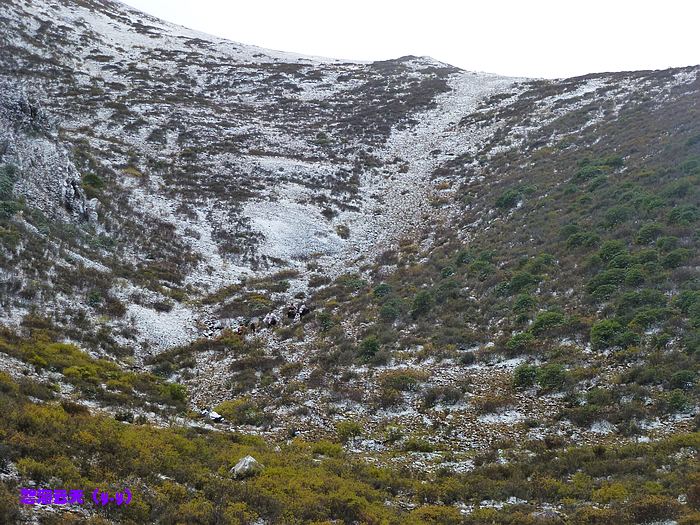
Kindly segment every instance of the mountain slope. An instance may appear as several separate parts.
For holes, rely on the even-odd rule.
[[[109,257],[149,275],[153,270],[172,286],[212,291],[259,268],[301,267],[308,256],[322,257],[323,268],[343,266],[345,260],[366,257],[415,225],[414,215],[385,217],[381,225],[369,224],[386,199],[383,188],[390,188],[399,208],[423,208],[427,195],[416,185],[425,179],[432,166],[409,165],[406,176],[396,177],[408,159],[403,159],[412,130],[412,114],[432,110],[424,118],[438,121],[421,129],[433,141],[449,122],[450,112],[458,119],[481,98],[510,84],[508,80],[466,74],[428,59],[409,59],[371,64],[325,62],[261,50],[215,39],[162,23],[115,3],[38,5],[28,9],[12,2],[5,4],[4,25],[11,29],[5,36],[2,65],[8,79],[35,93],[55,118],[64,145],[75,152],[74,162],[99,210],[95,233],[109,238],[110,250],[88,256],[104,266]],[[46,214],[53,207],[38,194],[17,190]],[[459,85],[459,106],[452,106],[453,96],[436,97],[451,90],[450,84]],[[387,143],[393,126],[404,127]],[[350,230],[352,238],[341,238],[339,231]],[[59,56],[46,56],[59,45]],[[189,338],[183,333],[168,344]]]
[[[548,81],[469,73],[422,56],[372,63],[353,63],[281,53],[233,43],[166,23],[112,1],[5,1],[0,10],[0,196],[0,391],[3,410],[2,517],[13,522],[21,515],[52,522],[44,511],[17,511],[13,491],[21,483],[86,485],[127,479],[140,489],[139,505],[126,510],[87,510],[91,518],[130,522],[268,523],[334,520],[351,523],[631,523],[678,517],[692,524],[698,513],[697,455],[699,282],[700,68],[602,74]],[[263,474],[243,483],[227,473],[247,453],[263,460]],[[307,305],[309,315],[287,315],[289,302]],[[280,319],[275,327],[258,326],[270,312]],[[154,457],[148,447],[168,449],[167,460]]]

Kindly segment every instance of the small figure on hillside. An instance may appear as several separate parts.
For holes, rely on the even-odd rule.
[[[255,317],[249,321],[248,325],[248,329],[253,333],[257,332],[256,331],[260,326],[260,322],[259,318]]]
[[[309,313],[309,308],[303,303],[299,306],[298,311],[299,317],[302,317]]]
[[[222,416],[213,410],[211,410],[208,414],[209,418],[214,421],[219,423],[224,421],[224,420],[223,416]]]
[[[279,320],[277,316],[273,312],[269,312],[264,318],[263,321],[267,327],[271,327],[275,326],[278,322]]]
[[[296,316],[297,312],[297,308],[295,304],[290,302],[288,306],[287,307],[287,315],[289,319],[294,319]]]

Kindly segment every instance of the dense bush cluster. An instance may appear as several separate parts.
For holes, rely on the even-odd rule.
[[[341,522],[431,524],[533,523],[533,505],[545,503],[559,504],[573,524],[604,523],[632,524],[646,519],[677,517],[681,523],[690,523],[700,508],[700,478],[697,474],[698,434],[679,435],[659,443],[612,448],[600,447],[576,447],[561,451],[548,450],[544,442],[533,441],[525,444],[531,451],[506,464],[487,463],[466,474],[439,473],[429,476],[364,465],[346,456],[338,445],[327,441],[308,443],[296,439],[277,451],[258,438],[223,432],[209,432],[191,428],[157,428],[141,424],[127,424],[106,417],[91,415],[85,408],[66,402],[29,402],[27,391],[34,395],[41,387],[17,382],[5,373],[0,374],[0,433],[3,437],[3,464],[15,463],[21,479],[4,484],[0,494],[0,520],[10,523],[19,519],[16,491],[30,481],[49,487],[120,488],[126,484],[135,495],[130,507],[92,508],[89,523],[102,523],[100,517],[127,523],[251,523],[260,517],[278,523]],[[229,471],[241,457],[250,454],[265,466],[260,475],[244,480],[234,480]],[[338,425],[338,439],[346,440],[362,433],[362,427],[351,420]],[[508,505],[498,511],[477,505],[486,500],[505,501],[512,496],[530,503]],[[44,517],[44,523],[84,523],[84,517],[68,514]],[[431,451],[430,443],[413,438],[403,445],[407,451]],[[473,513],[464,517],[453,505],[457,503],[477,504]],[[687,494],[688,505],[678,505],[677,494]],[[400,501],[417,507],[412,511],[401,511]]]
[[[123,410],[148,407],[152,410],[160,411],[159,405],[169,407],[171,412],[179,412],[184,410],[187,399],[186,389],[181,385],[166,382],[149,373],[126,371],[115,362],[105,359],[94,359],[74,345],[56,342],[53,333],[47,329],[34,329],[30,338],[24,338],[3,327],[0,331],[0,351],[23,361],[39,372],[43,371],[60,373],[64,381],[74,386],[84,399],[90,399],[113,405],[117,405]]]

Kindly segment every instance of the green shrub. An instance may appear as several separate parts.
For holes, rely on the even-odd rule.
[[[535,299],[530,295],[526,294],[522,294],[517,296],[513,304],[513,311],[517,313],[526,313],[532,310],[537,304]]]
[[[214,410],[230,422],[237,425],[246,425],[261,426],[271,420],[271,415],[263,412],[254,401],[248,398],[240,398],[238,399],[225,401],[216,406]]]
[[[680,511],[681,507],[677,500],[663,495],[646,495],[637,498],[630,503],[627,508],[635,523],[644,523],[653,522],[661,520],[669,520],[677,517]]]
[[[680,311],[686,315],[690,313],[692,308],[700,303],[700,291],[696,290],[685,290],[678,294],[674,300],[674,305],[681,310]]]
[[[690,259],[691,255],[690,250],[683,248],[678,248],[671,251],[664,256],[662,260],[662,266],[666,268],[675,268],[681,265],[685,262]]]
[[[588,181],[599,175],[604,175],[606,171],[602,167],[595,165],[588,164],[580,168],[573,177],[571,181],[575,183],[580,183]]]
[[[700,217],[700,209],[694,205],[684,205],[673,208],[669,215],[669,222],[672,224],[685,225],[689,225],[697,221]]]
[[[680,370],[672,375],[670,382],[670,387],[673,389],[689,390],[692,389],[695,383],[696,376],[696,372],[692,370]]]
[[[608,262],[612,260],[615,256],[626,252],[626,248],[625,244],[621,241],[617,240],[609,240],[604,242],[600,249],[598,253],[600,257],[604,262]]]
[[[515,368],[513,374],[513,383],[516,388],[526,388],[534,385],[537,378],[538,369],[535,365],[522,364]]]
[[[673,199],[682,198],[694,189],[694,185],[689,178],[683,178],[685,179],[676,180],[666,185],[660,193],[662,197]]]
[[[624,164],[624,160],[621,156],[617,155],[609,155],[598,160],[598,164],[610,168],[616,168],[614,169],[621,168]]]
[[[587,291],[592,295],[596,296],[596,292],[598,290],[602,288],[604,290],[611,289],[615,290],[618,286],[624,282],[626,274],[626,270],[622,268],[610,268],[599,273],[590,280],[587,285]],[[600,296],[600,292],[597,295]]]
[[[680,389],[673,389],[670,393],[666,393],[662,396],[661,403],[661,407],[664,412],[673,413],[682,412],[686,410],[690,407],[691,403],[687,395]]]
[[[91,186],[94,188],[99,189],[104,186],[104,181],[100,177],[93,173],[87,173],[82,176],[82,184]]]
[[[451,276],[455,274],[455,270],[453,266],[446,266],[444,267],[443,267],[440,273],[441,277],[446,278]]]
[[[600,488],[601,489],[594,490],[591,496],[593,501],[600,503],[607,504],[613,502],[623,501],[629,496],[629,492],[623,484],[619,483],[609,483]]]
[[[565,315],[557,311],[546,311],[538,314],[535,319],[530,329],[532,333],[537,336],[541,335],[548,331],[552,330],[563,325],[566,319]]]
[[[390,322],[395,320],[401,315],[402,311],[401,303],[398,299],[396,300],[390,300],[381,306],[379,311],[379,315],[382,320],[386,322]]]
[[[459,292],[460,284],[455,278],[448,278],[450,279],[445,279],[435,287],[433,296],[436,303],[440,304],[450,299],[455,299],[459,297]]]
[[[536,257],[532,258],[527,262],[526,266],[526,270],[533,273],[537,274],[541,273],[545,273],[549,271],[554,267],[556,260],[554,256],[548,253],[539,253]]]
[[[506,210],[515,207],[521,199],[521,192],[515,189],[509,189],[503,193],[496,199],[495,206],[500,209]]]
[[[643,289],[638,291],[633,291],[627,292],[618,297],[617,302],[617,315],[622,319],[628,319],[639,313],[644,309],[661,311],[662,315],[667,303],[667,299],[663,293],[657,290],[649,289]]]
[[[435,386],[427,389],[423,395],[423,402],[422,404],[424,408],[429,408],[435,405],[439,401],[447,405],[453,405],[461,400],[463,396],[463,392],[460,388],[447,386]]]
[[[585,159],[579,162],[579,169],[572,178],[572,182],[578,183],[585,182],[594,178],[610,173],[613,169],[622,167],[623,163],[622,157],[614,155],[597,159]]]
[[[590,336],[592,345],[594,349],[603,349],[622,345],[625,338],[626,330],[618,321],[611,319],[606,319],[594,323],[591,329]]]
[[[535,285],[540,281],[539,277],[526,271],[522,271],[515,273],[508,283],[507,288],[508,292],[512,294],[514,293],[518,293]]]
[[[384,298],[388,296],[391,292],[391,286],[386,283],[381,283],[375,287],[373,291],[373,295],[378,298]]]
[[[346,420],[340,422],[336,424],[336,433],[340,441],[344,443],[358,436],[362,435],[363,431],[363,427],[359,422],[350,420]]]
[[[14,216],[18,212],[23,208],[19,203],[12,201],[0,201],[0,220],[7,220]]]
[[[344,274],[336,278],[335,285],[342,289],[344,292],[349,293],[356,292],[363,288],[367,285],[367,282],[358,275],[356,274]]]
[[[611,391],[607,389],[597,387],[590,390],[586,393],[586,400],[588,404],[594,405],[607,406],[612,404],[614,400]]]
[[[574,234],[579,233],[581,229],[578,225],[573,223],[569,223],[561,227],[559,231],[559,235],[560,239],[565,240]]]
[[[574,515],[570,521],[570,525],[629,525],[630,521],[622,515],[619,510],[612,508],[601,508],[589,506],[582,506],[576,510]]]
[[[175,383],[169,383],[167,386],[167,394],[173,401],[180,402],[185,402],[187,399],[187,388],[183,385]]]
[[[604,221],[605,225],[609,227],[613,227],[623,223],[630,219],[633,213],[630,207],[624,206],[614,206],[606,211],[604,217]]]
[[[592,297],[596,302],[600,302],[604,300],[609,299],[617,292],[619,286],[609,284],[605,284],[595,288],[594,290],[590,292]]]
[[[455,259],[458,265],[468,264],[474,261],[477,257],[474,251],[470,249],[461,249],[457,254]]]
[[[435,302],[432,294],[429,291],[423,290],[418,292],[414,298],[412,308],[412,314],[414,318],[416,318],[425,314],[431,310]]]
[[[328,457],[343,457],[343,448],[339,444],[326,440],[321,440],[312,444],[311,451],[316,454]]]
[[[648,244],[655,240],[660,235],[664,228],[657,222],[652,222],[641,227],[637,233],[634,239],[637,244]]]
[[[380,348],[380,344],[378,339],[374,336],[369,336],[362,341],[360,345],[359,352],[359,356],[363,359],[367,361],[372,359],[376,355]]]
[[[331,143],[331,140],[327,133],[323,131],[319,131],[316,136],[316,141],[315,139],[316,144],[321,146],[325,146]]]
[[[647,328],[660,322],[669,317],[670,311],[666,308],[645,307],[636,311],[634,316],[628,325],[630,328],[635,330]]]
[[[524,332],[514,335],[507,341],[506,346],[511,352],[523,352],[530,348],[535,341],[535,337],[529,332]]]
[[[580,247],[586,247],[588,248],[596,246],[599,242],[600,238],[597,234],[590,232],[580,232],[574,234],[567,238],[566,244],[568,249],[572,249]]]
[[[331,328],[337,324],[337,321],[330,312],[326,311],[319,311],[315,317],[319,324],[319,331],[322,333],[328,332]]]
[[[4,372],[0,371],[0,392],[7,394],[16,394],[19,392],[19,388],[17,384],[13,381],[10,375]]]
[[[537,384],[543,389],[548,391],[553,390],[557,390],[561,388],[565,385],[567,378],[567,374],[562,365],[556,364],[548,364],[541,367],[537,370]]]
[[[494,272],[495,268],[491,262],[484,259],[478,259],[469,264],[469,273],[476,276],[481,280],[483,280]]]
[[[680,241],[677,237],[673,236],[665,236],[657,239],[656,244],[657,248],[662,252],[666,253],[671,251],[679,247]]]
[[[641,266],[640,265],[636,265],[626,269],[624,277],[624,282],[626,285],[633,286],[641,284],[645,281],[645,276]]]
[[[459,510],[453,507],[433,505],[426,505],[417,508],[411,512],[411,517],[418,523],[429,525],[460,525],[463,521]]]
[[[695,156],[688,159],[682,163],[680,167],[682,172],[689,175],[696,175],[700,174],[700,157]]]
[[[0,201],[11,201],[13,198],[13,190],[17,177],[17,169],[14,165],[6,164],[1,166],[0,167]]]
[[[627,268],[633,265],[636,261],[636,259],[630,255],[626,253],[621,253],[612,258],[612,259],[608,264],[608,268]]]

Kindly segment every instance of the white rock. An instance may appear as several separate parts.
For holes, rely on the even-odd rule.
[[[249,455],[241,459],[230,471],[235,478],[243,478],[255,475],[261,471],[265,467],[256,460],[256,459]]]

